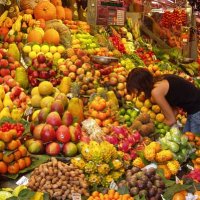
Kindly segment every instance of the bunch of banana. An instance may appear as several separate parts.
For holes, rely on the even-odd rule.
[[[181,68],[185,68],[183,69],[192,76],[197,75],[199,70],[199,64],[197,62],[193,62],[189,64],[183,64],[182,63]]]
[[[7,10],[5,11],[4,11],[0,17],[0,28],[3,24],[3,23],[5,20],[8,14],[8,10]]]
[[[33,19],[32,15],[30,14],[24,14],[22,20],[23,18],[23,21],[27,22],[28,24],[30,20]]]
[[[12,29],[16,32],[20,32],[21,28],[21,22],[23,17],[20,15],[19,15],[17,19],[13,25],[12,24]]]

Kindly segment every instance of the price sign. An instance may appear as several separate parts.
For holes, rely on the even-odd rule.
[[[27,177],[23,176],[15,183],[18,185],[27,185],[29,180]]]
[[[118,186],[117,185],[113,180],[110,185],[110,189],[118,190]]]
[[[72,193],[72,200],[81,200],[81,194],[77,193]]]

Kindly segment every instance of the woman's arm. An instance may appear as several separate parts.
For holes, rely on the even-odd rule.
[[[151,93],[153,98],[157,105],[158,104],[160,106],[161,110],[165,117],[165,119],[164,123],[165,123],[170,126],[171,126],[176,123],[176,118],[172,108],[169,104],[165,97],[166,93],[166,87],[162,85],[162,82],[161,84],[153,89]]]

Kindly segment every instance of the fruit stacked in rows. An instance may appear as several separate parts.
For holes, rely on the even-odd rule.
[[[35,103],[35,97],[37,101],[38,96],[42,95],[46,95],[40,102],[36,102],[41,109],[35,111],[32,117],[34,121],[37,125],[33,129],[33,133],[34,139],[27,141],[26,145],[31,153],[38,153],[42,152],[43,148],[43,143],[47,143],[46,147],[46,153],[50,155],[58,155],[62,151],[65,156],[74,156],[77,152],[77,148],[75,144],[80,139],[81,135],[81,128],[79,124],[74,122],[74,118],[71,113],[67,110],[70,106],[70,101],[67,109],[68,100],[64,93],[59,93],[54,97],[47,95],[52,95],[53,91],[53,85],[49,82],[45,81],[40,83],[38,87],[33,89],[32,93],[36,92],[37,94],[33,95],[32,100],[32,104]]]
[[[125,109],[126,108],[121,108],[119,111],[120,122],[127,125],[129,127],[130,127],[137,116],[138,116],[139,112],[138,110],[134,109],[129,109],[131,108]]]
[[[26,44],[23,48],[23,53],[31,59],[29,60],[31,60],[38,57],[36,56],[39,54],[44,54],[44,55],[46,58],[58,61],[61,57],[61,55],[64,51],[65,50],[64,46],[60,45],[58,46],[45,44],[39,45],[41,44],[37,44],[29,45],[31,44]]]
[[[118,192],[112,189],[111,189],[106,193],[104,193],[104,194],[97,191],[94,191],[92,194],[87,200],[104,200],[108,199],[123,200],[134,200],[134,198],[129,195],[131,194],[124,194],[122,195]]]
[[[88,22],[83,21],[79,21],[67,20],[67,19],[62,22],[70,29],[70,30],[72,34],[74,34],[78,32],[80,30],[82,30],[84,32],[90,32],[90,25],[86,23]],[[74,48],[79,48],[78,46],[74,46]]]
[[[31,165],[31,160],[27,153],[27,150],[25,146],[21,144],[20,137],[24,131],[25,129],[22,123],[12,123],[6,122],[1,125],[0,130],[0,173],[3,174],[7,174],[5,173],[12,174],[16,174],[21,170]]]
[[[187,15],[184,9],[180,10],[182,9],[174,9],[173,12],[168,11],[164,12],[161,19],[160,24],[162,27],[171,28],[176,27],[180,28],[182,26],[186,24],[187,19]]]
[[[174,127],[175,128],[171,128],[169,132],[167,132],[165,136],[159,139],[160,142],[162,146],[162,148],[167,150],[167,149],[171,150],[174,154],[176,160],[177,160],[181,163],[185,161],[189,156],[192,152],[191,150],[192,150],[191,146],[188,141],[188,139],[186,136],[182,135],[179,129]]]
[[[199,149],[200,141],[200,137],[191,132],[187,132],[184,134],[188,139],[189,143],[196,149],[195,152],[195,156],[192,161],[194,165],[195,170],[196,169],[200,169],[200,147]]]
[[[27,71],[28,71],[28,78],[30,83],[32,87],[38,86],[41,81],[48,80],[55,86],[59,84],[60,84],[61,78],[58,74],[57,76],[57,70],[53,65],[53,60],[49,59],[43,54],[39,54],[37,57],[32,60],[32,64],[29,67]]]
[[[101,127],[103,127],[103,131],[106,133],[110,131],[105,128],[108,127],[108,125],[113,124],[115,120],[115,116],[112,113],[112,111],[111,104],[102,97],[100,96],[95,96],[89,103],[88,116],[96,120],[97,124]]]
[[[111,144],[105,141],[100,143],[98,143],[94,141],[90,141],[90,143],[88,144],[84,144],[81,148],[81,155],[82,156],[73,158],[71,161],[74,165],[83,170],[86,175],[89,185],[95,186],[99,186],[108,187],[111,183],[113,181],[117,181],[124,173],[124,167],[123,156],[124,156],[123,152],[117,151],[115,147]]]
[[[112,144],[116,146],[118,150],[119,150],[130,155],[131,159],[135,159],[137,155],[135,150],[137,149],[137,146],[140,146],[142,139],[142,137],[139,132],[131,132],[124,126],[115,126],[113,127],[112,128],[112,132],[108,135],[105,136],[105,140]]]
[[[20,66],[19,62],[17,61],[10,55],[8,53],[6,50],[1,48],[0,51],[0,74],[1,76],[0,83],[2,83],[2,77],[6,76],[7,75],[11,75],[14,79],[15,73],[15,69]]]
[[[126,180],[122,180],[118,185],[120,187],[124,186],[128,186],[129,190],[131,196],[135,197],[135,196],[139,195],[140,199],[141,197],[145,197],[145,199],[151,200],[155,199],[157,200],[161,199],[161,195],[163,194],[165,187],[165,185],[161,177],[157,174],[156,175],[156,170],[155,168],[151,168],[142,170],[140,168],[136,167],[132,167],[132,169],[127,170],[126,173]]]
[[[32,172],[30,177],[29,180],[28,187],[35,191],[37,191],[44,192],[49,194],[51,198],[58,199],[73,199],[73,193],[79,193],[80,195],[89,196],[88,190],[87,189],[88,187],[85,176],[82,171],[83,170],[80,170],[72,164],[66,164],[60,161],[57,161],[55,158],[51,158],[51,162],[45,163],[41,165]]]

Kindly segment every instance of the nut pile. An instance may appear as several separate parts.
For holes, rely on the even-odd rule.
[[[28,187],[35,191],[48,192],[51,198],[63,200],[68,199],[72,199],[72,193],[80,193],[80,194],[85,196],[89,196],[87,189],[88,186],[83,173],[82,170],[80,170],[72,164],[66,164],[60,161],[58,161],[54,158],[51,158],[51,161],[47,163],[41,165],[32,172],[29,180]]]

